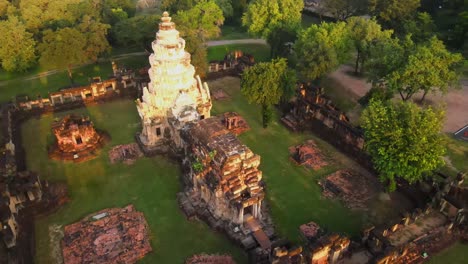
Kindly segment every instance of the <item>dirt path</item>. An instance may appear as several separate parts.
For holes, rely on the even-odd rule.
[[[437,94],[428,94],[426,97],[426,103],[436,106],[446,106],[446,118],[443,131],[448,133],[452,133],[468,124],[468,79],[464,79],[460,82],[462,86],[460,90],[452,89],[445,95]],[[355,77],[350,74],[353,70],[353,67],[348,65],[343,65],[332,73],[329,76],[341,84],[344,88],[360,97],[366,94],[366,93],[371,87],[371,85],[365,81],[365,79]],[[413,99],[417,101],[421,98],[422,94],[415,94]]]

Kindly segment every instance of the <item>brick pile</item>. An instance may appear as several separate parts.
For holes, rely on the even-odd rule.
[[[89,216],[78,222],[65,227],[62,243],[62,247],[64,263],[69,264],[94,263],[106,264],[129,263],[134,263],[143,257],[152,250],[149,240],[147,223],[142,212],[136,212],[132,204],[122,208],[116,208],[106,209]]]
[[[137,143],[132,143],[130,144],[114,146],[108,153],[109,159],[112,164],[119,162],[123,162],[125,164],[130,165],[134,163],[137,159],[143,156],[143,154],[139,147]]]

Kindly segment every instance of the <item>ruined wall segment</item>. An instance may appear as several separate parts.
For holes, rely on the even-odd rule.
[[[209,90],[207,84],[201,81],[199,76],[195,76],[194,66],[190,64],[191,58],[190,54],[185,51],[185,40],[180,37],[174,23],[168,13],[164,11],[156,37],[152,44],[154,53],[150,55],[149,60],[151,67],[148,72],[150,79],[148,87],[143,88],[142,100],[137,99],[137,108],[142,121],[143,131],[138,135],[138,139],[142,145],[150,150],[160,148],[173,142],[177,147],[181,147],[180,137],[178,132],[186,123],[210,117],[210,112],[212,105]]]

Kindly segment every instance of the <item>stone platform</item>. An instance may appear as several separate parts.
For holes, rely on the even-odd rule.
[[[131,263],[135,263],[152,250],[149,240],[149,229],[143,213],[135,211],[133,205],[129,205],[123,208],[113,208],[103,210],[88,216],[76,223],[69,225],[64,228],[64,237],[62,241],[62,248],[64,263],[69,264],[96,263],[104,264]]]

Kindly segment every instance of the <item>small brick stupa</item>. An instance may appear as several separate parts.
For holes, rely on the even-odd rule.
[[[98,131],[94,128],[93,122],[88,119],[90,118],[79,115],[67,115],[62,120],[52,123],[52,131],[56,138],[56,142],[49,151],[49,156],[51,159],[64,160],[83,161],[96,157],[96,150],[102,147],[109,138],[104,132]]]
[[[159,24],[159,30],[156,34],[156,39],[151,43],[154,53],[150,55],[149,60],[151,67],[148,72],[151,82],[143,90],[142,100],[137,99],[137,108],[142,121],[142,132],[137,135],[137,141],[145,152],[165,153],[172,148],[181,148],[181,141],[179,132],[185,124],[210,117],[210,111],[212,106],[209,89],[206,83],[201,81],[199,76],[195,76],[194,66],[190,64],[191,60],[190,54],[185,51],[185,40],[179,37],[179,33],[167,12],[164,13]]]

